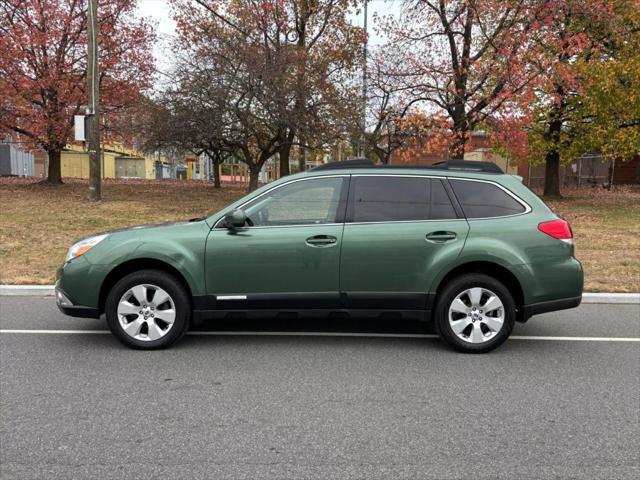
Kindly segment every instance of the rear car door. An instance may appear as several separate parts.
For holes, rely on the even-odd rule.
[[[468,223],[454,207],[445,179],[415,175],[363,175],[352,175],[342,245],[340,276],[341,291],[346,295],[349,309],[398,310],[422,310],[427,307],[428,291],[432,279],[445,263],[457,258],[463,246],[469,230]]]
[[[212,230],[207,240],[206,253],[206,289],[213,309],[279,309],[334,308],[339,305],[339,261],[349,175],[334,175],[301,179],[277,186],[241,206],[253,225],[240,229],[228,229],[221,220]]]

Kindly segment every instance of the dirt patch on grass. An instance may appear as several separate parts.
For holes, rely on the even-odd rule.
[[[88,186],[87,181],[67,179],[65,184],[59,187],[46,186],[34,180],[0,178],[0,283],[19,284],[49,284],[53,282],[56,268],[61,264],[68,247],[77,238],[97,232],[141,224],[193,218],[219,209],[244,194],[244,188],[228,186],[216,190],[210,183],[197,182],[134,180],[107,180],[103,187],[104,202],[95,204],[87,200]],[[611,192],[600,189],[565,190],[563,200],[548,200],[549,206],[569,221],[574,231],[577,257],[582,261],[585,270],[587,291],[640,292],[640,187],[617,187]]]

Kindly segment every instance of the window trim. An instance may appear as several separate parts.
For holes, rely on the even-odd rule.
[[[442,183],[446,193],[449,197],[457,217],[448,219],[433,219],[411,220],[398,220],[378,221],[356,222],[349,220],[349,213],[353,206],[347,198],[347,214],[345,217],[345,225],[357,225],[380,224],[393,224],[416,223],[439,222],[464,221],[467,219],[461,214],[456,207],[457,202],[457,198],[451,198],[451,194],[448,190],[447,185],[447,177],[431,175],[411,174],[351,174],[352,180],[356,177],[383,177],[398,178],[396,177],[410,178],[439,179]],[[350,184],[350,190],[352,187],[352,181]]]
[[[456,221],[467,221],[508,218],[528,214],[532,211],[532,207],[518,196],[505,187],[494,181],[481,179],[419,174],[383,174],[364,173],[360,174],[332,174],[315,176],[296,179],[277,185],[262,193],[249,199],[234,209],[240,209],[249,203],[277,189],[293,183],[323,178],[346,177],[346,187],[343,183],[340,202],[343,202],[343,208],[337,217],[343,220],[340,222],[319,224],[307,224],[243,227],[249,229],[282,228],[335,226],[344,225],[351,225],[411,223],[445,222]],[[346,214],[349,207],[348,194],[351,187],[351,179],[355,177],[372,177],[370,176],[393,177],[414,177],[436,179],[441,180],[459,218],[445,219],[413,220],[379,221],[369,222],[357,222],[347,221]],[[525,208],[525,212],[502,216],[468,218],[464,212],[463,208],[456,196],[450,180],[457,180],[488,183],[496,186],[513,198]],[[225,217],[232,209],[225,211],[211,229],[227,229],[219,225],[224,221]],[[457,210],[458,206],[462,211],[462,216]],[[342,201],[342,195],[346,197]]]
[[[344,218],[346,209],[348,189],[350,181],[350,174],[334,174],[328,175],[313,176],[296,179],[274,186],[258,195],[254,196],[235,208],[226,210],[222,214],[220,218],[216,221],[212,229],[222,229],[227,230],[227,227],[221,225],[224,221],[227,214],[234,210],[242,209],[248,204],[276,190],[285,186],[300,182],[328,178],[346,178],[341,187],[338,209],[336,216],[338,219],[342,219],[342,222],[338,222],[315,224],[268,225],[266,226],[245,226],[244,229],[288,228],[303,227],[316,227],[339,226],[344,224]]]
[[[457,177],[447,177],[447,180],[450,184],[453,193],[455,196],[455,188],[451,185],[450,180],[457,180],[484,183],[488,183],[496,186],[523,206],[525,210],[519,213],[507,215],[484,217],[477,217],[469,218],[464,211],[464,207],[456,195],[456,199],[463,211],[465,219],[468,221],[481,220],[494,219],[509,218],[528,214],[532,211],[532,207],[518,196],[505,187],[496,182],[487,180],[467,178]]]

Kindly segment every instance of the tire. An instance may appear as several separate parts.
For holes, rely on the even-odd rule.
[[[174,277],[166,272],[155,270],[142,270],[127,275],[117,282],[106,297],[105,312],[108,325],[113,335],[121,342],[131,348],[148,350],[165,348],[179,341],[189,328],[191,313],[191,304],[189,295],[180,282]]]
[[[490,276],[473,273],[459,276],[447,283],[438,297],[435,313],[436,330],[442,339],[451,347],[461,352],[468,353],[483,353],[493,350],[505,342],[512,332],[516,316],[516,308],[513,297],[507,288],[501,282]]]

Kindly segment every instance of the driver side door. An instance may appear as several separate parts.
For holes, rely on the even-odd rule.
[[[339,263],[349,175],[335,175],[306,178],[279,185],[241,206],[249,220],[248,225],[238,229],[229,229],[222,222],[211,230],[207,241],[205,262],[207,294],[211,308],[223,310],[333,308],[339,307]]]

